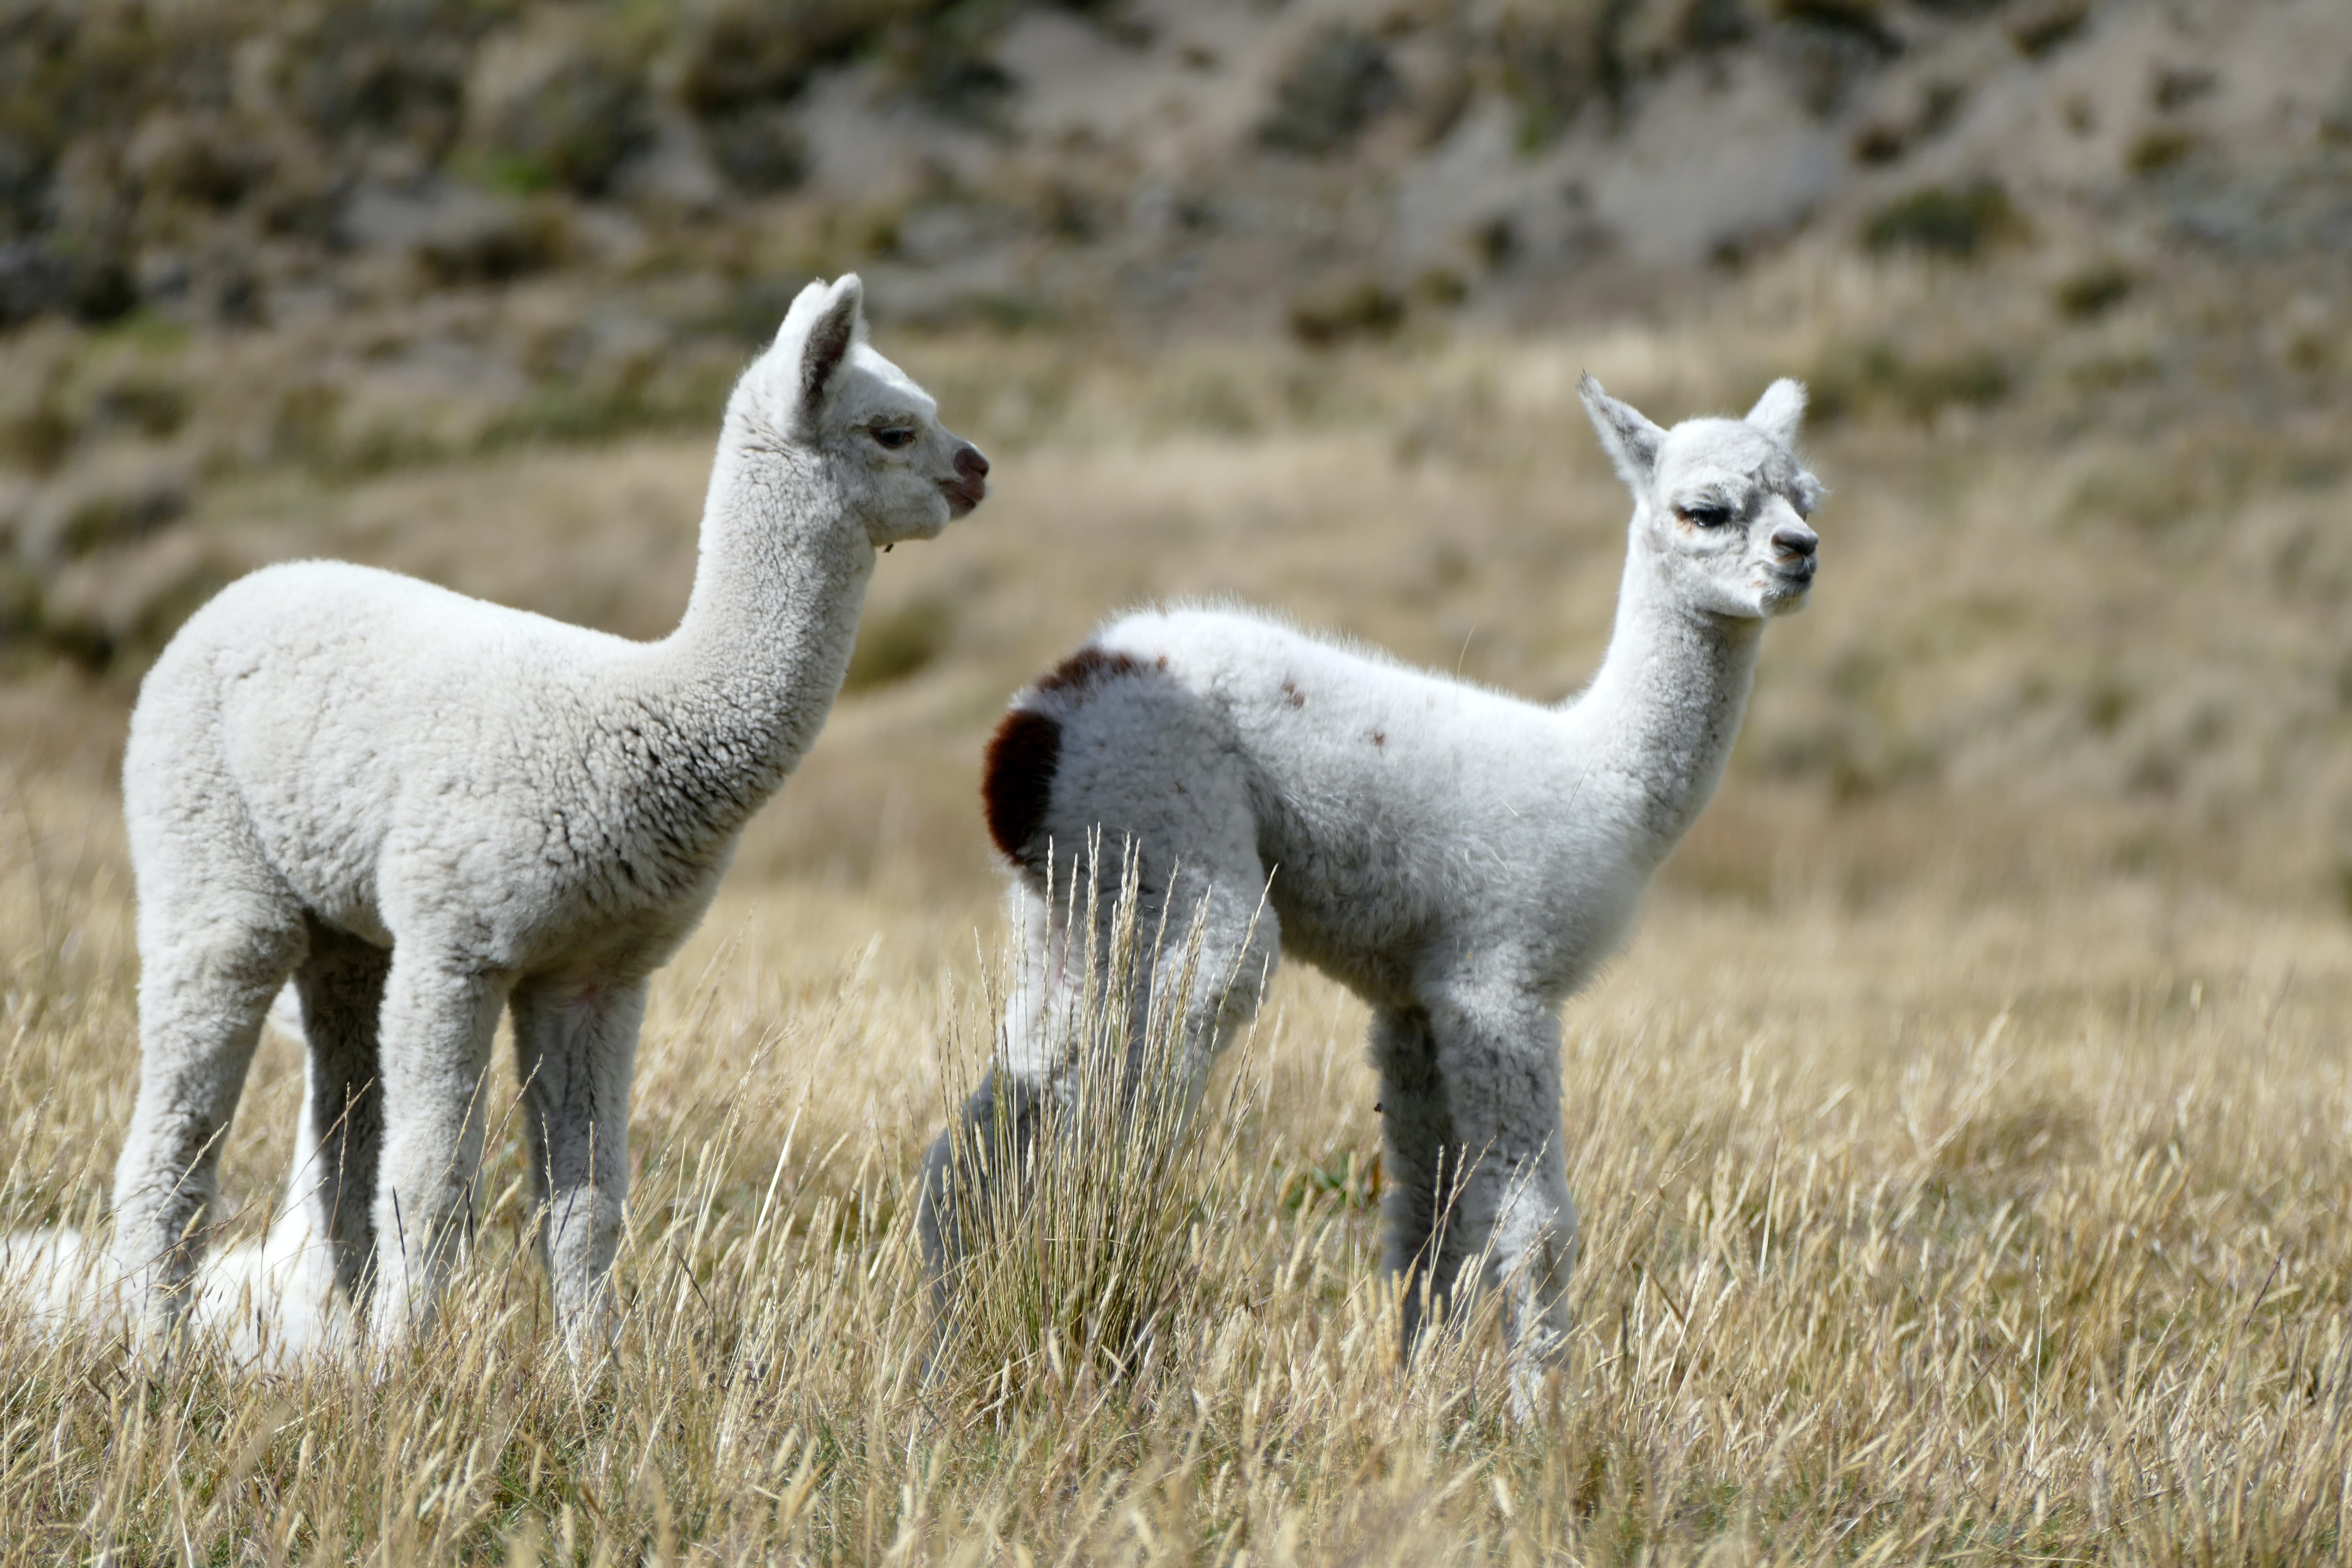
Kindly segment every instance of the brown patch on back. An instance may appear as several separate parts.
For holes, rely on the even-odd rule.
[[[1141,667],[1127,654],[1108,651],[1090,643],[1059,664],[1034,683],[1034,689],[1040,692],[1071,691],[1075,695],[1097,688],[1108,680],[1138,672]]]
[[[1019,864],[1037,869],[1053,783],[1057,771],[1062,727],[1058,719],[1018,706],[1002,720],[988,746],[982,784],[983,803],[992,837],[1000,850]],[[1088,644],[1040,677],[1031,688],[1035,694],[1059,694],[1065,702],[1081,699],[1114,680],[1145,672],[1145,667],[1129,655]],[[1161,655],[1155,668],[1164,670],[1169,661]]]
[[[1018,707],[1005,714],[987,746],[982,791],[985,815],[992,840],[1004,856],[1024,865],[1029,864],[1043,826],[1058,763],[1061,726],[1056,719]]]

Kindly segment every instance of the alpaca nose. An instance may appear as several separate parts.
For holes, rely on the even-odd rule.
[[[989,474],[991,466],[984,455],[975,447],[966,445],[955,454],[954,466],[960,478],[973,482],[984,480]]]
[[[1784,525],[1775,530],[1770,540],[1778,552],[1801,559],[1809,559],[1815,553],[1819,537],[1809,528],[1792,525]]]

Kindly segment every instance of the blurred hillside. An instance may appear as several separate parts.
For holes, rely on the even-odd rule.
[[[1812,451],[1834,488],[1820,606],[1777,637],[1732,789],[1680,864],[1685,886],[1768,900],[1798,875],[1862,896],[1935,856],[1965,882],[2091,876],[2221,882],[2338,904],[2352,896],[2352,16],[2339,0],[932,0],[0,4],[0,669],[21,754],[78,754],[74,713],[112,714],[177,618],[238,570],[294,554],[367,559],[634,635],[657,635],[681,604],[712,419],[731,377],[811,273],[862,269],[884,342],[1000,460],[998,500],[946,542],[895,556],[880,579],[850,699],[754,864],[862,873],[884,833],[916,833],[987,879],[967,792],[976,742],[1005,691],[1112,605],[1149,594],[1239,593],[1531,694],[1572,690],[1605,635],[1622,509],[1569,391],[1587,365],[1663,417],[1744,403],[1773,374],[1813,383]]]
[[[1812,219],[1881,206],[1870,240],[1966,252],[2021,223],[2128,224],[2236,253],[2347,243],[2352,213],[2319,152],[2352,128],[2342,7],[2316,0],[647,0],[529,5],[496,0],[368,0],[331,5],[216,1],[9,3],[0,16],[0,322],[58,312],[98,323],[145,310],[184,327],[281,325],[566,272],[591,279],[670,329],[760,328],[797,274],[869,265],[884,308],[904,318],[1012,321],[1155,314],[1255,325],[1285,314],[1308,336],[1381,325],[1417,307],[1559,301],[1591,291],[1592,273],[1737,258]]]

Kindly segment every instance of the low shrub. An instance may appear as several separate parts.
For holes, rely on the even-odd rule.
[[[1880,209],[1865,225],[1861,237],[1865,249],[1876,255],[1910,251],[1965,260],[1973,259],[2002,240],[2021,237],[2026,228],[2022,218],[2000,182],[1987,178],[1963,185],[1929,185],[1900,197]]]

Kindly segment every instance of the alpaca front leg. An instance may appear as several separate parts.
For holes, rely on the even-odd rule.
[[[1499,1290],[1510,1369],[1514,1415],[1531,1420],[1547,1367],[1564,1357],[1570,1326],[1565,1287],[1576,1250],[1577,1217],[1567,1183],[1560,1121],[1558,1025],[1549,1013],[1507,993],[1462,987],[1435,1001],[1430,1009],[1436,1065],[1454,1139],[1447,1162],[1462,1161],[1450,1215],[1444,1215],[1437,1253],[1438,1281],[1463,1306],[1477,1292]]]
[[[369,1323],[380,1343],[396,1343],[430,1327],[440,1286],[470,1224],[472,1192],[484,1139],[489,1047],[504,987],[498,978],[442,955],[419,952],[404,944],[394,949],[386,987],[381,1030],[382,1110],[383,1123],[373,1216],[379,1262],[370,1295]]]
[[[1427,1016],[1418,1011],[1383,1010],[1373,1016],[1370,1052],[1381,1082],[1379,1110],[1382,1121],[1386,1185],[1383,1200],[1385,1271],[1401,1285],[1400,1319],[1402,1350],[1408,1358],[1416,1345],[1430,1310],[1442,1316],[1446,1307],[1436,1272],[1436,1247],[1450,1196],[1444,1153],[1454,1142]]]
[[[1576,1252],[1578,1218],[1568,1187],[1560,1140],[1556,1131],[1551,1140],[1532,1154],[1523,1153],[1510,1163],[1494,1226],[1489,1266],[1482,1284],[1503,1291],[1504,1330],[1510,1352],[1513,1415],[1521,1422],[1534,1419],[1547,1369],[1565,1360],[1571,1325],[1566,1287]]]
[[[646,1000],[646,982],[615,984],[546,984],[520,990],[514,1004],[519,1068],[524,1080],[526,1144],[541,1212],[539,1248],[551,1282],[559,1322],[574,1362],[594,1354],[609,1342],[613,1321],[608,1277],[623,1231],[629,1173],[626,1142],[634,1060]]]

